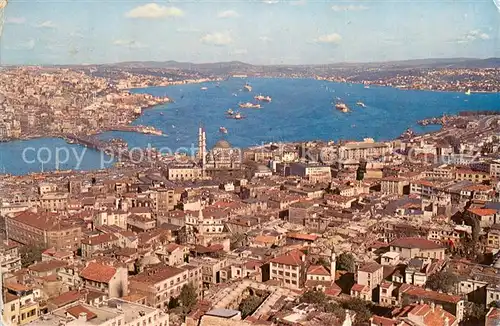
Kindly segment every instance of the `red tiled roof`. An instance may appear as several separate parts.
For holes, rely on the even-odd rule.
[[[500,322],[500,308],[492,307],[489,311],[486,317],[486,322],[485,326],[498,326]]]
[[[80,299],[81,295],[79,291],[69,291],[49,300],[49,302],[57,306],[57,307],[61,307],[66,305],[77,301]]]
[[[362,292],[364,291],[366,286],[365,285],[357,284],[357,283],[352,286],[351,291],[358,292]]]
[[[313,241],[317,240],[318,236],[313,234],[294,233],[288,233],[287,236],[289,238],[298,239],[300,240]]]
[[[397,320],[379,316],[375,315],[374,314],[371,320],[371,326],[397,326],[399,323],[399,321]]]
[[[275,263],[287,265],[300,266],[302,263],[302,259],[305,255],[304,253],[298,250],[293,250],[283,255],[277,257],[271,260],[272,263]]]
[[[108,283],[113,277],[116,273],[116,268],[109,266],[91,262],[80,272],[80,276],[85,279],[97,282]]]
[[[469,212],[476,215],[481,216],[485,216],[492,215],[496,214],[497,210],[493,209],[481,208],[469,208],[468,211]]]
[[[459,296],[442,293],[422,288],[407,284],[403,284],[400,288],[400,293],[404,293],[418,298],[427,299],[440,302],[457,303],[463,299]]]
[[[376,262],[370,262],[365,264],[358,269],[358,271],[370,273],[373,273],[382,268],[383,268],[382,265],[381,265]]]
[[[82,313],[86,313],[87,319],[86,318],[87,321],[97,317],[97,315],[91,311],[81,305],[77,305],[66,310],[67,313],[78,319],[80,314]]]
[[[456,322],[456,317],[451,314],[443,309],[442,306],[437,305],[433,308],[426,304],[417,304],[419,305],[414,305],[412,309],[408,312],[408,315],[414,315],[418,316],[423,319],[425,325],[439,326],[443,326],[447,325],[444,319],[448,319],[448,325],[452,325]]]
[[[307,274],[312,275],[319,275],[330,276],[330,273],[324,266],[320,265],[312,265],[308,267]]]
[[[424,238],[412,237],[407,237],[403,238],[400,238],[393,241],[390,245],[392,246],[406,248],[416,248],[428,250],[436,249],[440,249],[444,248],[444,247],[432,241],[428,240]]]

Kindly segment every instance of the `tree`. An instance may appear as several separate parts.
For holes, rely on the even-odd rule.
[[[427,281],[426,286],[436,291],[442,291],[446,293],[453,293],[455,289],[455,286],[459,281],[456,275],[449,271],[441,271],[429,276]]]
[[[481,305],[471,302],[466,303],[463,325],[480,325],[484,324],[484,320],[487,313],[486,306],[481,304]]]
[[[27,245],[22,247],[21,247],[20,251],[21,261],[22,267],[25,268],[29,266],[38,261],[42,261],[42,252],[45,250],[40,246],[31,245]]]
[[[197,295],[196,290],[192,283],[188,283],[188,284],[182,286],[181,292],[178,298],[180,302],[181,302],[183,307],[190,308],[191,308],[196,304],[197,300]]]
[[[256,296],[251,295],[241,301],[239,307],[240,312],[241,310],[242,317],[243,319],[254,312],[261,304],[263,302],[263,298]]]
[[[331,313],[335,315],[340,320],[345,320],[346,315],[345,313],[345,309],[340,306],[339,304],[331,302],[327,302],[323,307],[324,311],[327,313]]]
[[[355,272],[355,261],[354,256],[350,253],[343,253],[338,256],[337,263],[338,268],[353,273]]]
[[[369,320],[372,315],[371,311],[370,310],[369,303],[359,298],[353,298],[349,300],[344,302],[343,305],[344,309],[352,310],[356,313],[354,326],[355,325],[363,325]]]
[[[326,303],[327,299],[325,294],[321,291],[310,290],[306,292],[299,298],[300,302],[314,304],[322,304]]]
[[[168,308],[170,309],[173,309],[179,307],[179,299],[174,297],[173,297],[169,300],[168,304]]]

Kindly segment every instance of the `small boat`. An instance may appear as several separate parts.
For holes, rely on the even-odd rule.
[[[236,93],[231,94],[236,97],[239,95]]]
[[[269,96],[265,96],[258,94],[260,95],[255,96],[254,99],[258,101],[271,102],[272,100],[273,99]]]
[[[260,109],[261,107],[261,105],[260,104],[256,104],[249,102],[245,102],[247,103],[240,103],[239,106],[241,108],[253,108]]]
[[[336,100],[339,101],[342,99],[340,97],[336,97]]]
[[[220,83],[218,82],[217,81],[216,87],[219,88],[220,87]]]
[[[356,104],[361,107],[365,108],[366,106],[363,102],[359,101],[356,103]]]
[[[163,116],[165,114],[162,112],[160,112],[160,115]]]
[[[227,134],[228,132],[226,128],[224,127],[220,127],[219,129],[219,133],[220,132],[224,134]]]
[[[225,112],[229,115],[233,115],[234,113],[235,112],[231,109],[229,109]]]
[[[469,88],[465,93],[465,95],[471,95],[471,91]]]
[[[205,87],[202,87],[199,89],[203,90],[207,90],[209,88]]]
[[[243,119],[243,116],[238,112],[234,115],[234,119],[238,120]]]
[[[346,113],[350,112],[350,110],[346,104],[342,103],[337,103],[335,106],[336,109],[344,113]]]
[[[369,89],[371,87],[367,85],[364,86],[365,89]]]
[[[246,83],[243,88],[243,90],[247,92],[251,92],[252,90],[252,86],[251,86],[247,83]]]

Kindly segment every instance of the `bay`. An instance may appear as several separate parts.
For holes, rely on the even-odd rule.
[[[135,92],[171,97],[175,102],[144,110],[142,115],[132,124],[153,126],[163,131],[167,136],[156,136],[125,132],[108,132],[99,136],[104,139],[119,137],[125,139],[131,147],[153,147],[167,151],[192,151],[196,149],[198,128],[202,124],[207,134],[207,144],[210,149],[220,138],[226,140],[236,147],[247,147],[270,142],[282,142],[312,140],[334,140],[345,139],[360,140],[369,136],[379,141],[397,138],[407,127],[419,132],[436,130],[437,126],[421,127],[416,124],[418,120],[444,114],[450,115],[466,110],[500,110],[500,93],[475,93],[469,96],[463,93],[423,91],[371,86],[367,88],[360,84],[337,83],[309,79],[251,78],[247,79],[233,78],[219,83],[189,84],[164,87],[153,87],[131,90]],[[40,171],[40,164],[28,164],[22,160],[22,150],[28,146],[44,146],[54,151],[59,146],[72,146],[59,139],[48,138],[0,144],[0,167],[5,173],[20,174]],[[88,149],[79,169],[86,170],[102,168],[101,154]],[[253,97],[259,94],[272,96],[272,103],[262,103],[263,109],[239,109],[238,103],[255,102]],[[352,109],[350,113],[341,113],[333,107],[338,98]],[[228,119],[225,112],[230,108],[241,113],[246,118],[241,120]],[[61,169],[75,168],[77,160],[71,158]],[[44,164],[44,170],[56,169],[55,161]],[[241,91],[247,81],[253,87],[252,92]],[[229,132],[224,135],[219,132],[219,127],[225,127]],[[359,100],[365,104],[365,108],[355,105]]]

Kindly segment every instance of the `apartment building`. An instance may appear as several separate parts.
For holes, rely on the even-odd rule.
[[[399,253],[401,258],[410,258],[421,257],[426,258],[445,259],[445,247],[432,241],[428,240],[424,238],[412,237],[406,237],[394,240],[390,245],[390,251]]]
[[[200,289],[201,279],[201,268],[190,264],[183,267],[175,267],[164,265],[155,266],[129,278],[129,287],[131,291],[140,292],[146,296],[147,305],[161,309],[167,308],[171,298],[178,297],[181,292],[182,287],[190,282],[195,285],[195,288]]]
[[[94,262],[90,262],[80,273],[80,277],[84,287],[92,290],[96,290],[105,293],[108,297],[115,298],[119,298],[128,295],[128,270],[124,267],[116,267]]]
[[[71,221],[60,219],[58,214],[52,213],[36,213],[25,211],[9,217],[5,219],[7,234],[10,239],[25,245],[31,245],[49,247],[58,250],[69,250],[73,251],[78,249],[82,235],[82,231],[80,226],[72,223]]]
[[[10,322],[10,326],[24,325],[38,319],[40,306],[39,305],[42,298],[40,289],[35,288],[16,283],[6,283],[4,286],[4,299],[3,301],[4,305],[2,308],[4,320]]]
[[[21,257],[19,252],[19,248],[17,244],[11,241],[4,241],[0,243],[0,268],[2,268],[3,273],[11,273],[21,269]]]
[[[305,261],[306,255],[302,252],[298,250],[293,250],[270,260],[270,279],[278,281],[282,286],[293,289],[300,289],[305,281],[306,270],[305,269]]]
[[[382,282],[383,278],[383,266],[375,262],[370,262],[363,265],[358,269],[357,274],[357,283],[352,286],[351,293],[352,296],[361,298],[365,300],[372,301],[372,294],[373,290],[379,286]]]

